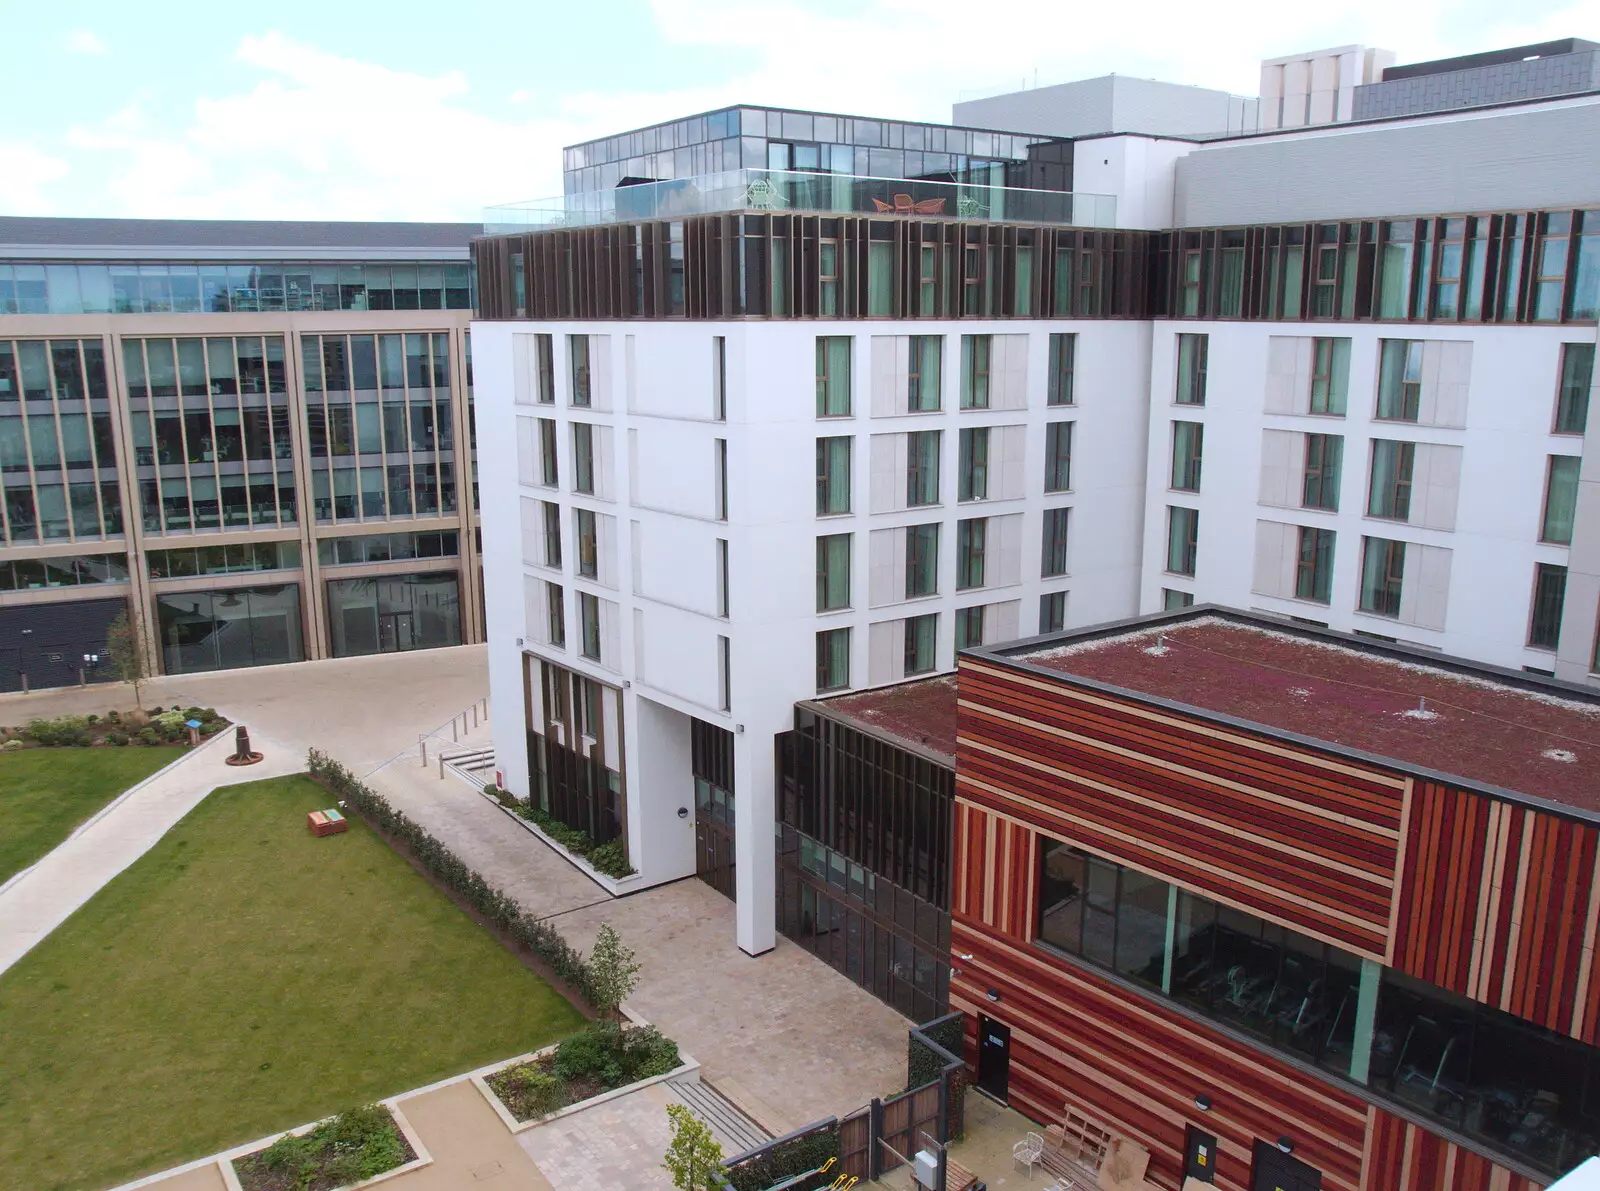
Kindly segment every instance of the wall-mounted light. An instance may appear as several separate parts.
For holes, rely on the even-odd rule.
[[[1197,1108],[1202,1112],[1209,1111],[1212,1106],[1211,1098],[1206,1093],[1201,1093],[1196,1096],[1194,1101]]]
[[[524,638],[516,638],[516,644],[518,647],[522,647],[524,643]]]
[[[1283,1153],[1288,1154],[1292,1152],[1294,1147],[1293,1142],[1287,1135],[1278,1137],[1276,1144],[1277,1148]]]
[[[736,733],[744,733],[746,727],[741,723],[736,725]]]
[[[631,689],[631,681],[624,679],[622,684],[624,689]]]
[[[956,958],[962,961],[970,961],[975,957],[970,953],[956,953]]]
[[[1000,992],[995,989],[991,988],[986,991],[986,998],[992,1002],[999,1002],[1001,998]]]
[[[677,811],[677,817],[681,819],[686,819],[689,813],[687,807],[679,807]]]

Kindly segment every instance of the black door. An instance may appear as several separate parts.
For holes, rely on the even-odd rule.
[[[1320,1171],[1282,1152],[1272,1145],[1259,1140],[1254,1143],[1253,1167],[1251,1191],[1320,1191],[1322,1184]]]
[[[1009,1058],[1010,1027],[980,1015],[979,1024],[979,1065],[977,1087],[1003,1104],[1008,1102]]]
[[[1217,1154],[1217,1141],[1215,1137],[1191,1125],[1187,1127],[1185,1144],[1184,1175],[1206,1183],[1214,1183]]]
[[[735,851],[733,831],[725,824],[710,817],[703,811],[697,810],[695,826],[696,838],[696,875],[718,892],[731,899],[735,899]]]

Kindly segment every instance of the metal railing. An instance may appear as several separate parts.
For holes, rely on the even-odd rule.
[[[874,214],[906,217],[1096,227],[1115,227],[1116,196],[1020,188],[980,183],[901,179],[825,173],[755,169],[741,169],[687,178],[636,184],[485,208],[485,234],[507,234],[561,227],[577,227],[675,218],[733,211],[798,212],[832,214]]]
[[[489,696],[485,696],[467,708],[451,717],[448,722],[429,732],[419,734],[419,749],[422,768],[428,767],[427,749],[429,740],[437,738],[442,744],[444,732],[449,731],[452,744],[459,743],[461,737],[487,720]],[[467,725],[470,716],[470,727]]]

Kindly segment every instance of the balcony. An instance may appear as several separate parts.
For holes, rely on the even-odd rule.
[[[647,183],[485,208],[484,234],[493,235],[670,219],[729,212],[877,215],[884,217],[1107,228],[1115,226],[1115,196],[1005,187],[1001,186],[758,169],[741,169],[691,178]]]

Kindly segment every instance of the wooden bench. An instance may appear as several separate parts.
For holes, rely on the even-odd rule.
[[[346,832],[348,823],[336,807],[323,810],[310,812],[307,817],[308,827],[312,834],[317,837]]]
[[[977,1182],[976,1176],[969,1170],[953,1159],[946,1156],[946,1191],[969,1191]]]

